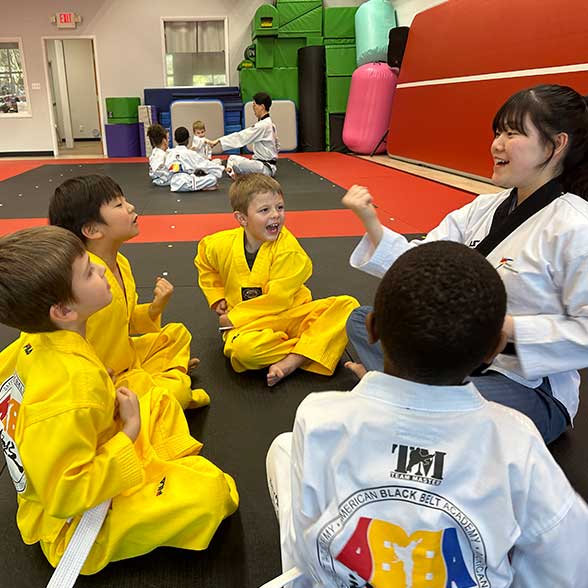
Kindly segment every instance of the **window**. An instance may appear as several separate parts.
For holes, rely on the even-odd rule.
[[[226,23],[226,18],[209,20],[175,20],[163,19],[163,26],[165,61],[165,86],[222,86],[228,84],[228,71]]]
[[[20,39],[0,39],[0,116],[23,115],[30,115],[30,110],[27,98],[26,79],[24,68],[24,62]]]

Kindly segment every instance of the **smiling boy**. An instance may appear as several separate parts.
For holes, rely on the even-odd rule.
[[[352,310],[359,305],[351,296],[336,296],[312,301],[311,291],[304,285],[312,273],[312,262],[293,235],[284,227],[285,215],[284,198],[279,182],[263,174],[247,174],[239,177],[231,187],[229,194],[235,218],[241,227],[209,235],[200,241],[195,262],[199,275],[199,284],[211,308],[219,317],[219,329],[224,332],[224,352],[236,372],[268,367],[267,384],[271,387],[298,368],[324,375],[332,374],[346,346],[345,322]]]

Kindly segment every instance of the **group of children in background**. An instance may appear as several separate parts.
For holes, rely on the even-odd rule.
[[[203,121],[198,120],[193,123],[192,143],[190,147],[190,134],[187,128],[182,126],[176,128],[174,132],[174,148],[168,149],[169,139],[167,130],[159,124],[150,125],[147,133],[153,149],[149,159],[149,175],[155,185],[162,186],[169,186],[171,192],[191,192],[205,190],[215,190],[224,170],[233,180],[239,175],[250,173],[260,173],[274,177],[276,172],[279,147],[276,128],[270,118],[271,98],[268,94],[261,92],[253,97],[253,110],[259,121],[249,128],[212,140],[206,139],[206,127]],[[212,159],[212,149],[220,144],[223,151],[248,146],[252,149],[253,155],[251,159],[236,155],[229,155],[225,169],[219,159]]]
[[[385,272],[365,323],[369,343],[381,342],[382,366],[365,374],[353,391],[309,394],[297,411],[293,432],[276,438],[267,456],[268,484],[279,519],[283,569],[299,567],[299,586],[387,586],[565,588],[584,586],[588,575],[588,510],[551,456],[533,423],[523,413],[485,399],[468,377],[481,365],[490,365],[514,335],[508,331],[507,286],[485,257],[453,239],[443,239],[399,251],[392,267]],[[206,391],[191,388],[190,334],[182,324],[161,325],[161,316],[174,288],[163,276],[155,279],[153,302],[139,305],[130,264],[118,249],[139,231],[136,211],[112,178],[87,176],[66,181],[56,189],[49,207],[50,226],[23,230],[0,239],[0,321],[23,332],[0,356],[0,431],[8,467],[18,492],[17,523],[25,543],[39,543],[52,566],[59,562],[84,511],[112,498],[109,512],[81,573],[94,573],[110,562],[139,555],[161,545],[206,549],[221,520],[236,510],[239,500],[234,480],[198,454],[202,445],[190,435],[182,409],[208,404]],[[347,344],[345,323],[360,304],[349,295],[313,300],[306,285],[313,263],[285,226],[284,193],[275,178],[277,145],[267,106],[256,101],[258,121],[253,128],[217,140],[225,150],[243,141],[259,145],[252,161],[229,160],[230,174],[240,171],[228,194],[238,227],[202,238],[195,259],[199,283],[217,319],[226,354],[235,372],[268,367],[267,384],[271,387],[298,368],[331,376]],[[519,144],[497,146],[496,165],[529,173],[545,154],[533,120],[517,101],[519,118],[509,114],[495,124],[499,140],[518,132]],[[154,156],[178,165],[168,182],[176,189],[216,175],[191,163],[192,154],[212,166],[211,160],[188,149],[189,135],[185,128],[166,155],[167,139],[159,133]],[[354,186],[343,199],[363,220],[367,231],[363,265],[379,255],[387,237],[374,214],[372,198],[366,190]],[[568,144],[574,145],[576,129],[566,129],[553,142],[554,167]],[[521,196],[528,186],[515,173],[510,183]],[[198,136],[197,147],[216,145]],[[586,219],[579,202],[566,197]],[[583,131],[588,145],[588,110]]]

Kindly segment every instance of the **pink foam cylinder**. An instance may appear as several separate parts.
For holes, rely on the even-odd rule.
[[[352,76],[342,136],[343,142],[351,151],[361,154],[370,154],[389,128],[391,110],[398,77],[398,70],[389,67],[386,63],[375,62],[363,65],[356,69]],[[385,139],[377,149],[376,153],[383,153],[386,149]]]

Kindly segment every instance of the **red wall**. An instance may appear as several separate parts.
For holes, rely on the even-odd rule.
[[[509,96],[520,89],[543,83],[558,83],[572,86],[583,94],[588,94],[588,71],[509,77],[511,71],[588,63],[588,2],[584,0],[561,0],[557,3],[540,0],[450,0],[416,16],[411,27],[393,106],[388,141],[388,153],[487,177],[491,175],[490,143],[492,139],[491,122],[496,111]],[[500,79],[461,82],[412,87],[402,87],[406,83],[500,73]]]

